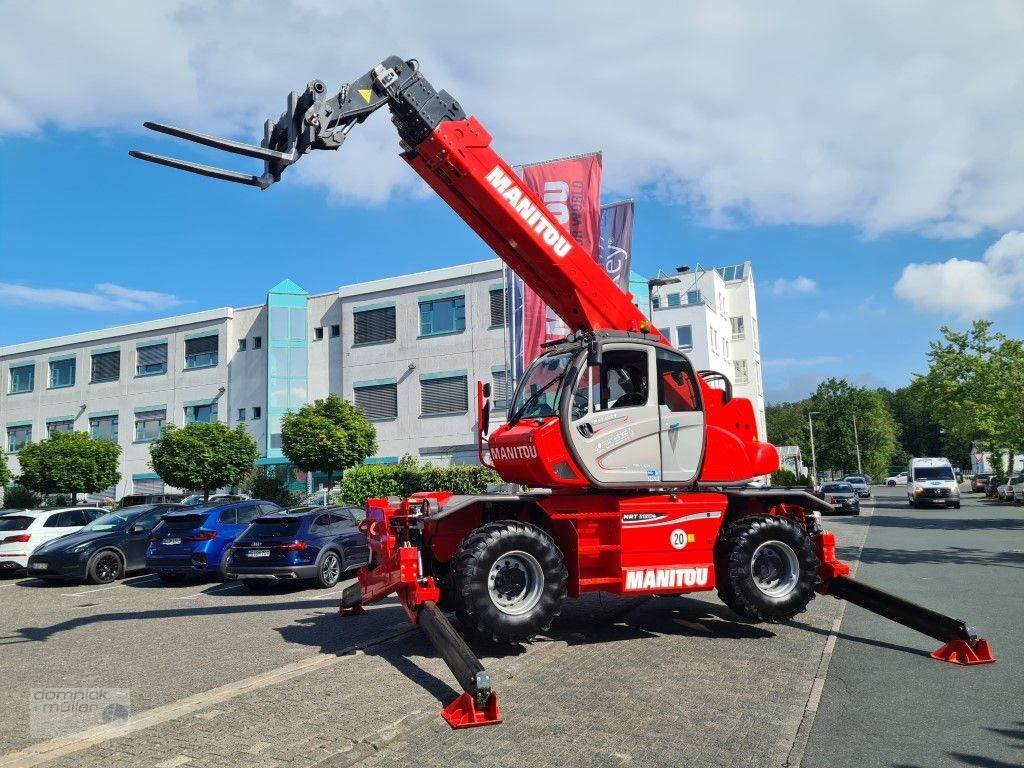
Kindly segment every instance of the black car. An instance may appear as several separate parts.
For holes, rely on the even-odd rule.
[[[122,578],[126,572],[145,568],[145,555],[150,531],[156,526],[163,514],[180,508],[174,504],[136,506],[104,514],[76,532],[45,543],[39,546],[28,559],[27,570],[32,575],[48,579],[84,580],[94,584],[106,584]]]
[[[235,541],[228,556],[226,570],[229,578],[237,578],[256,591],[280,580],[311,580],[320,587],[331,587],[338,583],[343,574],[368,563],[369,549],[365,535],[356,527],[365,517],[364,509],[347,506],[329,506],[310,509],[306,507],[256,518]]]
[[[833,482],[824,484],[821,489],[821,493],[826,501],[834,506],[837,513],[846,513],[854,515],[860,515],[860,507],[858,495],[853,486],[847,482]]]

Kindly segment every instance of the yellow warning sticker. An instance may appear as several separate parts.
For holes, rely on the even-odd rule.
[[[367,104],[371,103],[372,95],[372,89],[358,89],[358,93],[363,97]]]
[[[691,533],[687,533],[687,542],[692,544],[695,540],[695,535]]]

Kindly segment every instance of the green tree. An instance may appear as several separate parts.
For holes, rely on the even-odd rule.
[[[5,488],[11,483],[12,478],[12,474],[4,457],[0,456],[0,489]]]
[[[51,437],[38,443],[30,443],[20,450],[18,456],[21,472],[18,481],[20,485],[41,494],[69,494],[73,502],[77,501],[78,494],[96,492],[117,484],[120,479],[118,465],[121,449],[115,442],[103,439],[94,439],[84,432],[54,432]]]
[[[359,465],[376,451],[376,430],[359,408],[333,394],[325,399],[286,414],[282,419],[282,449],[285,456],[298,468],[307,472],[322,472],[326,474],[328,488],[332,487],[334,474]]]
[[[775,404],[766,406],[765,413],[766,428],[768,441],[776,446],[791,445],[799,446],[803,457],[808,460],[811,454],[810,450],[807,413],[809,409],[806,400],[800,402]]]
[[[150,444],[151,467],[167,484],[181,489],[202,490],[205,501],[209,499],[210,492],[218,488],[238,486],[248,477],[259,454],[258,447],[241,424],[232,430],[220,422],[207,423],[195,422],[180,428],[168,424],[161,438]]]
[[[887,471],[890,461],[898,449],[896,424],[881,394],[876,390],[852,386],[847,380],[831,378],[820,384],[808,401],[809,410],[819,412],[815,417],[815,444],[819,466],[844,473],[855,471],[857,467],[857,446],[859,441],[862,470],[876,479]],[[855,440],[854,417],[857,423],[857,440]]]

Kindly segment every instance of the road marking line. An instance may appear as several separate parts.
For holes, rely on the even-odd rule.
[[[146,575],[137,577],[131,577],[122,581],[122,584],[132,586],[142,583],[146,581],[154,580],[159,577],[155,574]]]
[[[329,654],[320,654],[235,682],[226,684],[131,716],[126,722],[99,725],[75,734],[42,742],[0,756],[0,768],[31,768],[117,738],[125,738],[145,729],[192,714],[192,713],[307,674],[342,663],[357,651],[382,644],[414,632],[414,628],[402,622],[403,626],[359,643],[352,644]]]
[[[76,597],[85,595],[101,591],[117,588],[119,585],[115,584],[107,587],[92,589],[74,593],[63,593],[61,597]]]

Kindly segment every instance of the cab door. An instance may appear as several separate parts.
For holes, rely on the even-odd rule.
[[[700,397],[700,390],[693,367],[684,355],[668,349],[658,348],[656,352],[657,386],[660,429],[661,475],[665,482],[693,482],[699,475],[703,458],[705,439],[705,418]]]
[[[660,481],[659,431],[660,425],[656,390],[651,386],[655,374],[654,346],[607,343],[602,346],[602,364],[585,366],[579,375],[571,394],[569,437],[576,457],[590,477],[599,485],[637,486]]]

